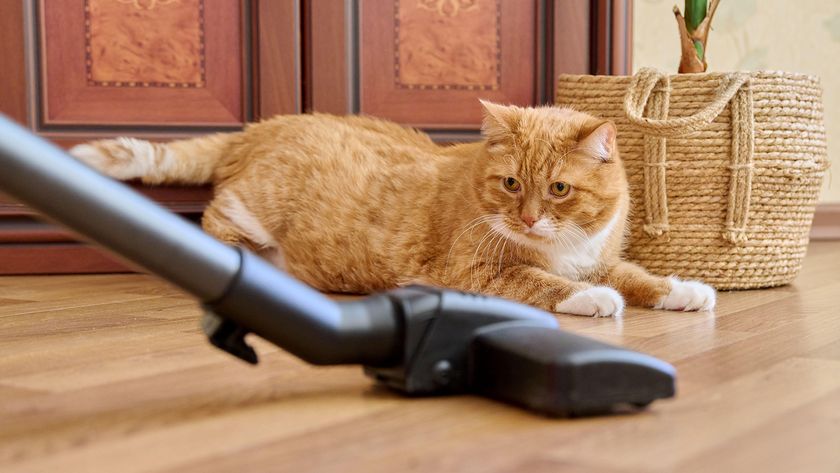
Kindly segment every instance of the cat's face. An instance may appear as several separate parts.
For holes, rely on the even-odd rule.
[[[524,108],[484,103],[487,113],[482,131],[487,139],[485,162],[478,163],[476,185],[484,214],[491,215],[488,221],[493,229],[518,243],[534,247],[549,245],[571,245],[595,234],[609,225],[618,211],[618,204],[627,186],[615,146],[615,128],[613,124],[579,112],[556,107]]]

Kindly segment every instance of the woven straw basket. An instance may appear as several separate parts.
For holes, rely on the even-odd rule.
[[[555,102],[615,121],[618,131],[618,146],[628,174],[632,204],[627,257],[654,273],[702,280],[722,290],[769,287],[790,283],[798,273],[807,248],[809,231],[822,180],[828,164],[820,85],[817,78],[780,72],[679,74],[671,76],[646,68],[631,76],[602,76],[560,75]]]

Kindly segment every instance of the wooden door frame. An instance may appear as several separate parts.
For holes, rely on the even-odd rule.
[[[592,46],[592,73],[599,75],[627,75],[632,73],[633,0],[591,0],[591,20],[593,24],[592,31],[594,31]]]

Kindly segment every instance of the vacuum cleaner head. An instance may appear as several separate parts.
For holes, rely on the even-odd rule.
[[[536,309],[496,298],[417,286],[386,292],[404,329],[402,353],[398,363],[391,366],[366,366],[366,373],[378,381],[402,392],[415,395],[474,393],[525,407],[543,414],[555,416],[575,416],[607,413],[628,407],[643,408],[656,399],[672,397],[675,393],[675,371],[671,365],[652,357],[559,330],[555,317]]]

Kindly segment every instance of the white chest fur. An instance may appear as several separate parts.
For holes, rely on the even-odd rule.
[[[597,233],[587,238],[574,234],[566,235],[566,243],[558,243],[544,249],[543,252],[549,263],[551,272],[569,279],[576,280],[599,264],[603,249],[618,220],[618,213]]]

